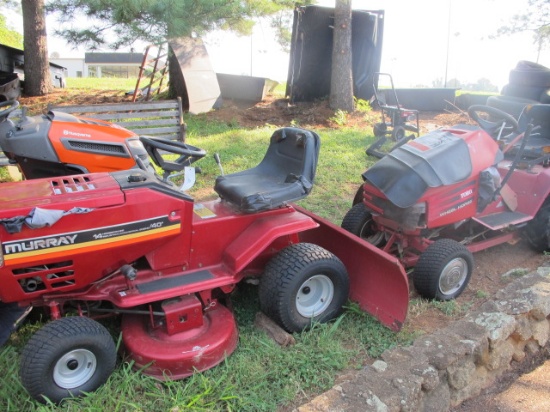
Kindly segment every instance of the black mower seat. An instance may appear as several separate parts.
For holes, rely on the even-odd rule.
[[[518,132],[521,133],[525,132],[528,124],[532,124],[536,128],[531,132],[521,157],[528,158],[538,158],[547,154],[550,147],[550,104],[534,104],[532,105],[527,105],[522,112],[518,120]],[[520,141],[506,153],[514,157],[520,148],[522,142]]]
[[[320,139],[316,133],[302,129],[289,127],[276,130],[271,138],[270,144],[264,158],[256,167],[236,173],[217,177],[214,188],[221,198],[235,205],[243,212],[250,213],[277,208],[289,202],[298,200],[309,194],[312,188],[316,170],[320,146]]]

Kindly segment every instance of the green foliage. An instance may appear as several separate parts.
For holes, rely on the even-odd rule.
[[[344,126],[346,124],[347,120],[347,112],[340,109],[337,109],[333,116],[328,119],[332,121],[335,123],[340,126]]]
[[[65,38],[71,45],[83,45],[92,50],[109,44],[114,49],[132,44],[137,39],[158,44],[170,38],[186,37],[194,34],[201,35],[216,29],[230,30],[242,34],[250,34],[253,26],[253,19],[262,16],[271,15],[293,7],[294,3],[288,0],[255,0],[237,1],[215,0],[182,0],[178,1],[166,0],[149,1],[139,0],[51,0],[47,6],[47,11],[56,15],[61,25],[56,34]],[[71,24],[83,15],[88,24],[84,27]],[[114,37],[109,36],[114,31]]]
[[[547,0],[529,0],[527,7],[523,8],[521,12],[514,15],[507,25],[501,26],[497,31],[496,36],[509,35],[520,32],[533,32],[533,36],[534,42],[538,47],[539,52],[550,44],[550,2]]]
[[[0,14],[0,44],[6,45],[14,48],[23,49],[23,35],[20,33],[10,28],[6,20],[6,16]]]

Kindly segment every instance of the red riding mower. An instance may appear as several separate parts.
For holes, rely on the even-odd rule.
[[[462,125],[434,131],[409,142],[391,152],[363,174],[364,184],[359,188],[352,207],[343,219],[342,227],[397,257],[406,268],[414,268],[412,275],[414,286],[420,295],[428,299],[449,300],[460,295],[468,283],[474,266],[472,253],[493,246],[518,239],[521,233],[525,235],[534,248],[542,251],[549,248],[550,218],[550,105],[535,105],[526,107],[518,122],[509,114],[489,106],[471,106],[468,113],[481,127]]]
[[[3,308],[0,333],[9,334],[17,309],[44,307],[52,319],[32,336],[21,353],[20,375],[24,386],[35,399],[57,401],[97,389],[115,368],[116,352],[112,337],[97,319],[120,316],[123,348],[136,367],[159,379],[178,379],[215,366],[236,349],[238,338],[237,327],[229,305],[230,295],[240,281],[248,277],[260,277],[259,293],[261,309],[289,332],[301,331],[315,322],[324,322],[336,317],[349,297],[391,329],[398,330],[406,317],[409,293],[407,276],[397,259],[344,230],[290,203],[307,195],[312,190],[320,144],[317,134],[297,128],[281,128],[274,133],[264,159],[253,169],[218,177],[214,188],[221,199],[198,203],[169,180],[171,172],[180,172],[204,152],[181,143],[124,135],[119,142],[106,144],[106,135],[124,133],[114,127],[77,120],[63,121],[55,112],[28,129],[27,135],[35,145],[49,146],[40,140],[59,141],[59,145],[44,154],[44,160],[54,160],[56,149],[79,146],[83,151],[98,150],[105,154],[107,146],[121,147],[138,168],[120,171],[50,177],[3,184],[0,205],[1,280],[0,299]],[[163,177],[151,173],[141,152],[131,151],[142,144],[164,171]],[[166,149],[180,156],[176,161],[167,161],[159,154]],[[2,136],[2,144],[16,136]],[[63,167],[76,164],[67,158]]]

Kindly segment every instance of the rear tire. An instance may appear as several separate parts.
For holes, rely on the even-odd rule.
[[[442,301],[446,301],[454,299],[460,295],[466,287],[470,279],[473,268],[473,257],[471,252],[463,245],[451,239],[441,239],[432,243],[420,257],[414,269],[413,276],[413,281],[416,291],[423,297],[427,299],[436,299]]]
[[[83,317],[67,317],[48,323],[32,336],[24,348],[21,357],[20,374],[23,385],[32,397],[40,402],[46,403],[46,398],[55,403],[60,403],[63,399],[81,395],[86,392],[94,391],[106,381],[113,371],[116,363],[116,348],[112,338],[109,333],[102,325],[91,319]]]
[[[536,214],[534,218],[527,225],[524,230],[524,235],[533,249],[539,252],[543,252],[550,249],[550,200],[547,199]]]
[[[359,237],[376,246],[382,245],[385,239],[385,235],[384,232],[378,231],[376,224],[372,218],[372,214],[363,203],[357,203],[350,209],[344,217],[341,226],[345,230]]]
[[[284,249],[268,263],[263,276],[260,281],[259,294],[261,310],[275,321],[288,332],[299,332],[308,328],[315,322],[323,323],[329,321],[339,315],[349,295],[349,280],[347,272],[342,262],[331,253],[317,245],[306,243],[298,243]]]

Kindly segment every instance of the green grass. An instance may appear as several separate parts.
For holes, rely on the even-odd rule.
[[[0,410],[5,411],[235,411],[273,411],[280,407],[305,399],[304,394],[318,394],[330,388],[339,372],[349,368],[360,368],[365,358],[379,356],[383,351],[397,345],[410,343],[414,336],[406,331],[395,333],[382,326],[378,321],[362,312],[355,304],[350,303],[342,316],[332,323],[314,326],[312,330],[295,335],[296,345],[286,348],[279,347],[253,325],[255,315],[259,310],[256,287],[244,284],[238,287],[232,299],[239,330],[239,344],[237,350],[219,366],[184,380],[162,383],[133,370],[132,365],[121,359],[114,373],[105,385],[84,398],[64,401],[60,406],[39,404],[30,399],[19,381],[17,364],[19,353],[27,339],[41,324],[28,322],[0,352],[0,369],[5,379],[0,388]],[[315,130],[321,137],[321,148],[315,185],[311,194],[298,204],[338,224],[350,207],[354,195],[361,182],[361,174],[372,161],[365,154],[365,149],[374,139],[370,131],[343,128]],[[213,182],[220,172],[213,158],[214,153],[219,153],[226,174],[255,166],[263,157],[274,127],[243,129],[235,122],[211,122],[200,116],[185,116],[188,127],[188,143],[206,149],[208,156],[196,163],[203,169],[191,194],[198,199],[212,195]]]
[[[135,89],[137,78],[71,78],[66,79],[68,89],[98,90],[98,88],[110,90],[116,90],[127,91]]]
[[[315,326],[311,330],[295,335],[296,345],[286,348],[280,347],[253,325],[255,313],[260,309],[255,286],[245,284],[239,287],[233,297],[235,312],[239,328],[239,344],[237,350],[219,366],[184,380],[161,382],[133,370],[131,363],[120,360],[116,370],[106,384],[83,398],[64,401],[61,405],[41,405],[29,399],[18,378],[18,369],[15,360],[25,341],[40,325],[35,323],[27,323],[0,352],[0,369],[3,373],[4,383],[0,388],[0,410],[21,412],[26,411],[227,411],[274,411],[279,407],[289,404],[306,393],[319,393],[331,387],[338,372],[346,368],[359,368],[365,356],[379,356],[385,349],[401,344],[408,344],[413,336],[404,332],[396,334],[387,329],[371,317],[360,311],[355,304],[350,304],[343,315],[334,322]]]

